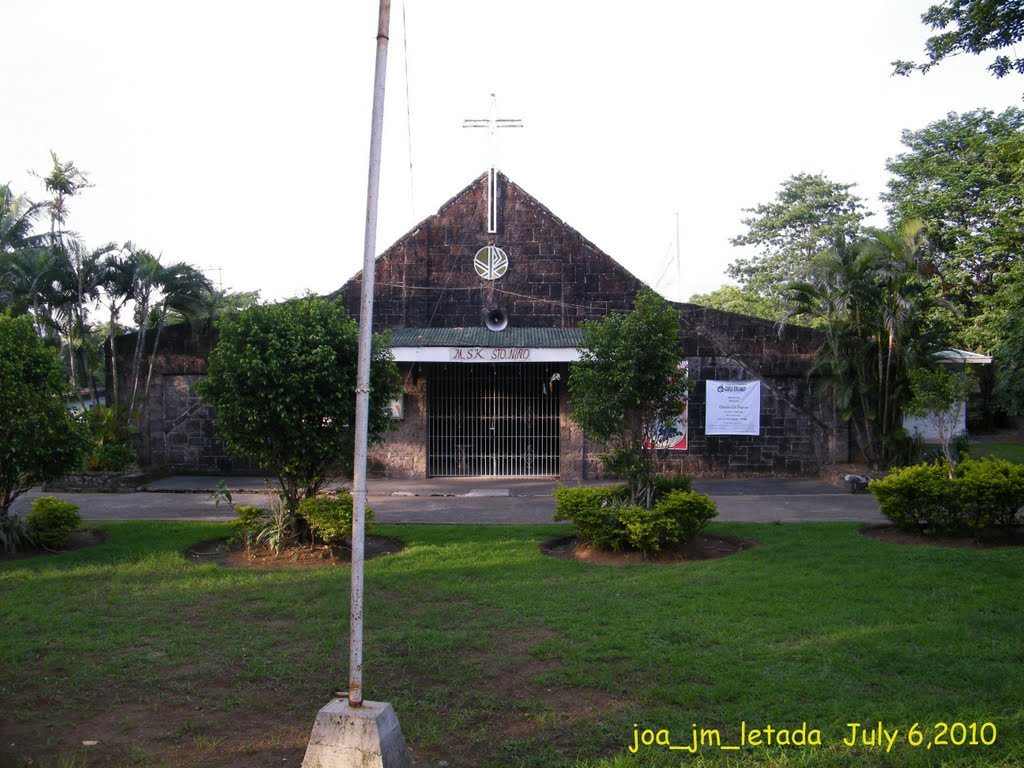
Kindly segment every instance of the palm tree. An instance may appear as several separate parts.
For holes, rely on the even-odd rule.
[[[143,402],[147,402],[155,359],[159,348],[160,337],[166,324],[169,312],[173,312],[183,317],[186,321],[200,314],[209,302],[209,297],[213,289],[210,280],[198,269],[185,263],[177,263],[162,269],[159,275],[159,285],[162,297],[154,307],[158,314],[157,328],[152,351],[149,357],[149,362],[143,396]]]
[[[120,404],[117,362],[118,358],[114,343],[117,331],[120,312],[133,296],[135,283],[137,278],[138,260],[130,255],[133,249],[131,243],[127,243],[122,250],[109,252],[103,259],[100,269],[100,280],[109,313],[109,323],[106,343],[111,353],[111,364],[113,405],[116,411]]]
[[[0,185],[0,308],[11,308],[15,314],[22,314],[28,311],[28,307],[38,307],[36,289],[49,259],[46,249],[48,242],[47,235],[34,234],[34,227],[44,208],[44,204],[32,202],[23,196],[15,196],[8,185]]]
[[[809,281],[789,285],[787,320],[795,316],[819,321],[827,339],[816,363],[816,369],[825,372],[836,404],[849,420],[861,452],[872,465],[885,464],[892,449],[892,438],[901,426],[903,406],[909,396],[907,378],[913,363],[940,347],[937,335],[926,331],[926,312],[943,302],[929,292],[924,275],[926,242],[920,224],[911,224],[895,231],[869,230],[866,238],[850,246],[841,239],[814,261]]]

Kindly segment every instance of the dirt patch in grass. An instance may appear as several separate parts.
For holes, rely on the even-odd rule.
[[[70,535],[62,548],[58,550],[47,550],[34,547],[26,550],[13,553],[0,552],[0,561],[17,560],[49,556],[91,547],[101,544],[106,540],[106,532],[92,529],[80,529],[75,531]]]
[[[933,535],[905,530],[891,524],[878,524],[861,527],[861,534],[867,537],[890,543],[905,545],[924,545],[957,548],[986,549],[1011,546],[1024,546],[1024,536],[1008,534],[1004,532],[983,532],[977,540],[973,534],[967,533],[959,535]]]
[[[270,570],[282,568],[312,568],[348,565],[351,561],[351,548],[347,542],[329,545],[315,545],[305,544],[283,547],[278,553],[266,546],[253,547],[248,553],[243,544],[222,539],[216,539],[199,543],[188,548],[183,554],[191,561],[198,564],[212,563],[228,567],[266,569]],[[398,553],[405,547],[400,540],[384,536],[368,535],[365,541],[365,559]]]
[[[541,552],[548,556],[606,565],[620,565],[642,563],[675,564],[726,557],[756,546],[756,542],[718,534],[698,534],[694,539],[673,549],[654,554],[646,554],[635,551],[625,551],[615,552],[600,550],[592,546],[581,542],[573,535],[548,540],[541,545]]]

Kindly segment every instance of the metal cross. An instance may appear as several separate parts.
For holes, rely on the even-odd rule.
[[[492,234],[497,232],[497,179],[494,159],[495,151],[495,131],[499,128],[520,128],[524,127],[521,119],[498,118],[496,96],[492,92],[488,118],[464,119],[463,128],[488,128],[490,140],[489,144],[490,158],[488,178],[488,233]]]

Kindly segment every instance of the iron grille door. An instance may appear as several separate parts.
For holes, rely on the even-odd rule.
[[[559,470],[559,385],[551,381],[557,366],[540,364],[458,364],[430,366],[427,375],[428,405],[428,475],[439,477],[478,476],[556,476]]]

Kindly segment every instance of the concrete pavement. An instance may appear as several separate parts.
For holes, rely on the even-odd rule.
[[[555,505],[551,493],[558,484],[551,479],[487,478],[434,478],[426,480],[370,480],[367,487],[369,502],[379,523],[503,524],[551,523]],[[231,520],[236,516],[224,503],[218,508],[210,494],[219,481],[224,481],[236,504],[265,504],[271,491],[261,478],[234,477],[174,476],[153,482],[134,493],[46,493],[37,488],[19,498],[12,507],[16,513],[27,514],[33,499],[42,495],[53,495],[76,503],[84,520]],[[701,479],[694,481],[694,489],[711,496],[718,508],[720,521],[777,522],[848,521],[885,522],[872,495],[866,494],[853,495],[818,480],[768,479]]]

